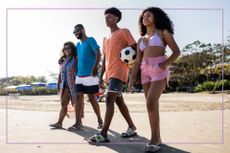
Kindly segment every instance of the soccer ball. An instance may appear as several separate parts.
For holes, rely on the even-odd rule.
[[[132,47],[125,47],[127,48],[123,48],[120,53],[120,57],[121,61],[127,64],[131,64],[134,63],[134,62],[136,58],[136,52],[133,48],[132,50]]]

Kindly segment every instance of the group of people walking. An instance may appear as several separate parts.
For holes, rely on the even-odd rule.
[[[84,94],[87,94],[90,102],[97,117],[98,124],[97,128],[102,130],[88,140],[95,143],[101,143],[110,142],[107,134],[114,114],[114,103],[116,103],[121,113],[128,125],[127,130],[120,135],[125,138],[137,135],[136,127],[132,119],[127,106],[124,100],[122,92],[124,83],[128,83],[129,88],[132,88],[138,80],[138,73],[141,73],[141,82],[143,86],[149,120],[151,131],[151,137],[149,143],[145,145],[144,150],[151,152],[159,150],[162,143],[160,133],[159,108],[159,99],[169,80],[169,70],[168,66],[179,57],[180,51],[173,37],[174,31],[173,24],[167,14],[161,9],[157,7],[150,7],[142,11],[139,20],[139,30],[141,37],[136,42],[129,30],[125,28],[121,28],[117,25],[122,17],[121,11],[113,6],[105,10],[104,13],[106,26],[110,29],[110,34],[103,39],[103,44],[102,48],[103,56],[100,74],[98,74],[99,63],[101,58],[101,53],[100,48],[95,39],[86,35],[84,26],[78,23],[74,28],[73,34],[80,40],[76,45],[70,41],[63,44],[63,56],[59,59],[60,69],[58,80],[58,87],[61,97],[61,108],[58,121],[50,126],[57,128],[62,128],[62,123],[64,118],[67,113],[67,107],[70,100],[75,109],[76,120],[74,125],[69,128],[71,130],[80,130],[82,127],[82,118],[84,115]],[[136,50],[137,55],[129,80],[129,66],[121,61],[120,56],[120,51],[124,48],[129,46]],[[107,85],[105,118],[104,116],[104,123],[101,116],[100,108],[96,100],[95,94],[99,92],[99,88],[104,86],[105,83]],[[165,51],[166,45],[170,48],[173,54],[166,58]],[[105,73],[105,81],[103,78]]]

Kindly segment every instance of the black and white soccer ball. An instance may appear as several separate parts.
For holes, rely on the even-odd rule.
[[[133,48],[132,50],[132,47],[125,47],[127,48],[123,48],[120,53],[120,57],[121,61],[127,64],[131,64],[134,63],[134,62],[136,58],[136,52]]]

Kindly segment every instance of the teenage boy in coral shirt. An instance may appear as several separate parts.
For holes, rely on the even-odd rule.
[[[102,65],[102,71],[100,77],[100,83],[103,84],[103,75],[106,71],[106,83],[108,86],[106,98],[106,109],[105,116],[104,125],[101,132],[91,137],[89,141],[98,143],[109,142],[109,140],[107,137],[107,133],[109,129],[110,124],[114,114],[114,102],[116,103],[121,113],[128,124],[128,128],[126,132],[122,133],[122,137],[126,138],[127,137],[131,137],[136,135],[136,128],[130,116],[129,111],[126,104],[125,105],[124,99],[122,93],[123,86],[128,80],[129,69],[129,65],[122,62],[120,58],[120,51],[124,48],[130,46],[136,50],[136,43],[134,39],[128,29],[123,29],[118,27],[117,24],[120,20],[122,15],[120,11],[117,8],[113,7],[108,9],[104,12],[106,24],[110,29],[111,33],[108,37],[104,38],[103,43],[103,49],[104,57]]]

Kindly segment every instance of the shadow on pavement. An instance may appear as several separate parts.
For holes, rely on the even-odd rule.
[[[109,130],[108,137],[108,139],[111,141],[108,143],[99,143],[101,144],[90,143],[90,145],[94,145],[99,147],[101,146],[105,146],[119,153],[143,153],[144,151],[143,149],[145,144],[149,141],[147,138],[137,135],[137,136],[130,138],[121,138],[121,134],[116,132],[117,131]],[[81,136],[87,141],[89,138],[99,132],[101,132],[99,130],[86,126],[84,126],[81,130],[71,131],[69,131]],[[189,152],[175,148],[165,144],[163,144],[162,143],[161,148],[157,153],[191,153]]]

